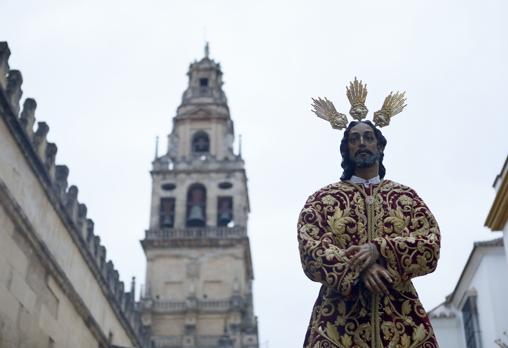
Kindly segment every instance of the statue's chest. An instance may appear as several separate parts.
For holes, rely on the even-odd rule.
[[[346,247],[350,245],[354,245],[366,243],[375,238],[385,236],[404,235],[410,225],[412,199],[407,195],[390,195],[377,192],[372,193],[356,191],[350,194],[347,200],[338,200],[339,204],[334,207],[333,213],[328,216],[327,223],[339,247]]]

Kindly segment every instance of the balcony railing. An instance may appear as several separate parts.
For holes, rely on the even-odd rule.
[[[234,227],[214,227],[192,228],[175,228],[167,229],[147,230],[145,233],[145,240],[159,240],[182,239],[239,239],[247,236],[246,227],[236,226]]]
[[[217,347],[218,342],[220,338],[220,336],[204,335],[202,336],[196,336],[196,342],[198,347]]]
[[[232,303],[231,299],[224,299],[222,300],[216,300],[174,301],[154,301],[152,306],[153,310],[157,312],[168,313],[172,313],[185,311],[187,309],[195,309],[203,311],[228,311],[232,307]]]
[[[178,348],[182,346],[183,342],[183,336],[157,336],[152,338],[153,342],[153,346],[156,348]]]
[[[157,336],[153,338],[154,348],[179,348],[183,345],[183,341],[184,337],[182,336]],[[213,348],[217,347],[218,342],[221,336],[215,335],[199,335],[195,337],[195,342],[197,347],[209,348]]]

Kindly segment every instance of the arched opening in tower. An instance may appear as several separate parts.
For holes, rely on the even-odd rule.
[[[202,227],[206,226],[206,188],[201,184],[194,184],[189,187],[187,198],[187,210],[186,227]]]

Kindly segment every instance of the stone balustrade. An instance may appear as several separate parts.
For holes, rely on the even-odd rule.
[[[182,239],[239,239],[247,236],[246,227],[236,226],[234,227],[215,227],[193,228],[181,228],[149,230],[145,231],[145,240],[159,240]]]
[[[153,348],[179,348],[183,346],[184,336],[158,336],[153,338]],[[199,335],[195,337],[195,343],[197,347],[204,348],[216,348],[219,340],[221,336],[211,335]]]
[[[196,309],[202,311],[220,312],[224,312],[229,310],[233,307],[231,299],[222,299],[218,300],[200,300],[178,301],[165,300],[153,301],[152,308],[155,312],[163,313],[167,313],[184,312],[190,309]]]
[[[152,338],[153,346],[155,348],[178,348],[182,346],[183,342],[183,336],[157,336]]]

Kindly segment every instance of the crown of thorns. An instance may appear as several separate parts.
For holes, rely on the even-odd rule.
[[[380,110],[374,112],[373,119],[374,124],[379,127],[383,127],[389,125],[391,118],[403,111],[406,106],[406,101],[405,92],[392,92],[386,97]],[[360,81],[355,77],[354,81],[350,83],[349,87],[346,87],[346,94],[351,105],[349,113],[351,117],[359,121],[363,120],[367,116],[368,110],[365,105],[365,101],[367,96],[367,85]],[[319,97],[315,99],[312,98],[313,102],[312,105],[314,113],[319,117],[330,122],[333,129],[342,129],[346,128],[348,124],[348,120],[345,114],[339,113],[332,102],[325,97],[324,99]]]

